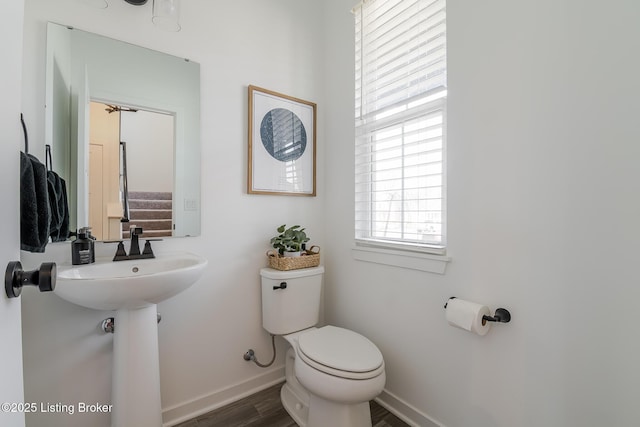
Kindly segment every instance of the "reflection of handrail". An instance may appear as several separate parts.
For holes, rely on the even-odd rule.
[[[122,181],[122,185],[123,197],[122,201],[123,205],[123,215],[120,221],[124,223],[130,221],[128,190],[127,166],[126,153],[126,142],[122,141],[120,142],[122,161],[122,176],[121,174]]]

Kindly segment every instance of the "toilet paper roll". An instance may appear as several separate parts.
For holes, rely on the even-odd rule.
[[[457,298],[452,298],[447,302],[447,306],[445,310],[447,322],[451,325],[480,335],[484,335],[490,330],[490,322],[483,321],[483,315],[490,315],[489,307]]]

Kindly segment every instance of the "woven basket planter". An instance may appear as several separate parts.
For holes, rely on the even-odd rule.
[[[311,248],[305,251],[298,257],[283,257],[275,250],[271,250],[266,253],[269,259],[269,266],[274,269],[285,271],[305,268],[316,267],[320,264],[320,248],[317,246],[312,246]]]

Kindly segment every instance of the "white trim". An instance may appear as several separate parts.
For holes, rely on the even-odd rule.
[[[247,380],[210,393],[182,403],[163,409],[163,427],[168,427],[173,426],[227,405],[279,383],[285,381],[284,365],[265,373],[251,378]]]
[[[384,249],[376,247],[353,246],[352,251],[354,259],[361,261],[393,266],[422,271],[444,275],[447,264],[452,260],[448,256],[406,251]]]
[[[444,256],[446,254],[446,250],[444,246],[428,245],[410,242],[389,240],[370,238],[355,238],[355,245],[358,247],[394,250],[401,252],[419,253]]]
[[[443,424],[430,417],[408,403],[391,393],[385,389],[378,397],[373,399],[378,403],[411,427],[445,427]]]

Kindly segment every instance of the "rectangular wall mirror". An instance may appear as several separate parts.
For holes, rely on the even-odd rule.
[[[189,236],[200,235],[200,65],[188,60],[54,23],[48,23],[47,32],[45,141],[51,148],[53,170],[66,180],[70,212],[70,230],[89,225],[98,241],[127,238],[130,224],[142,227],[146,237]]]

